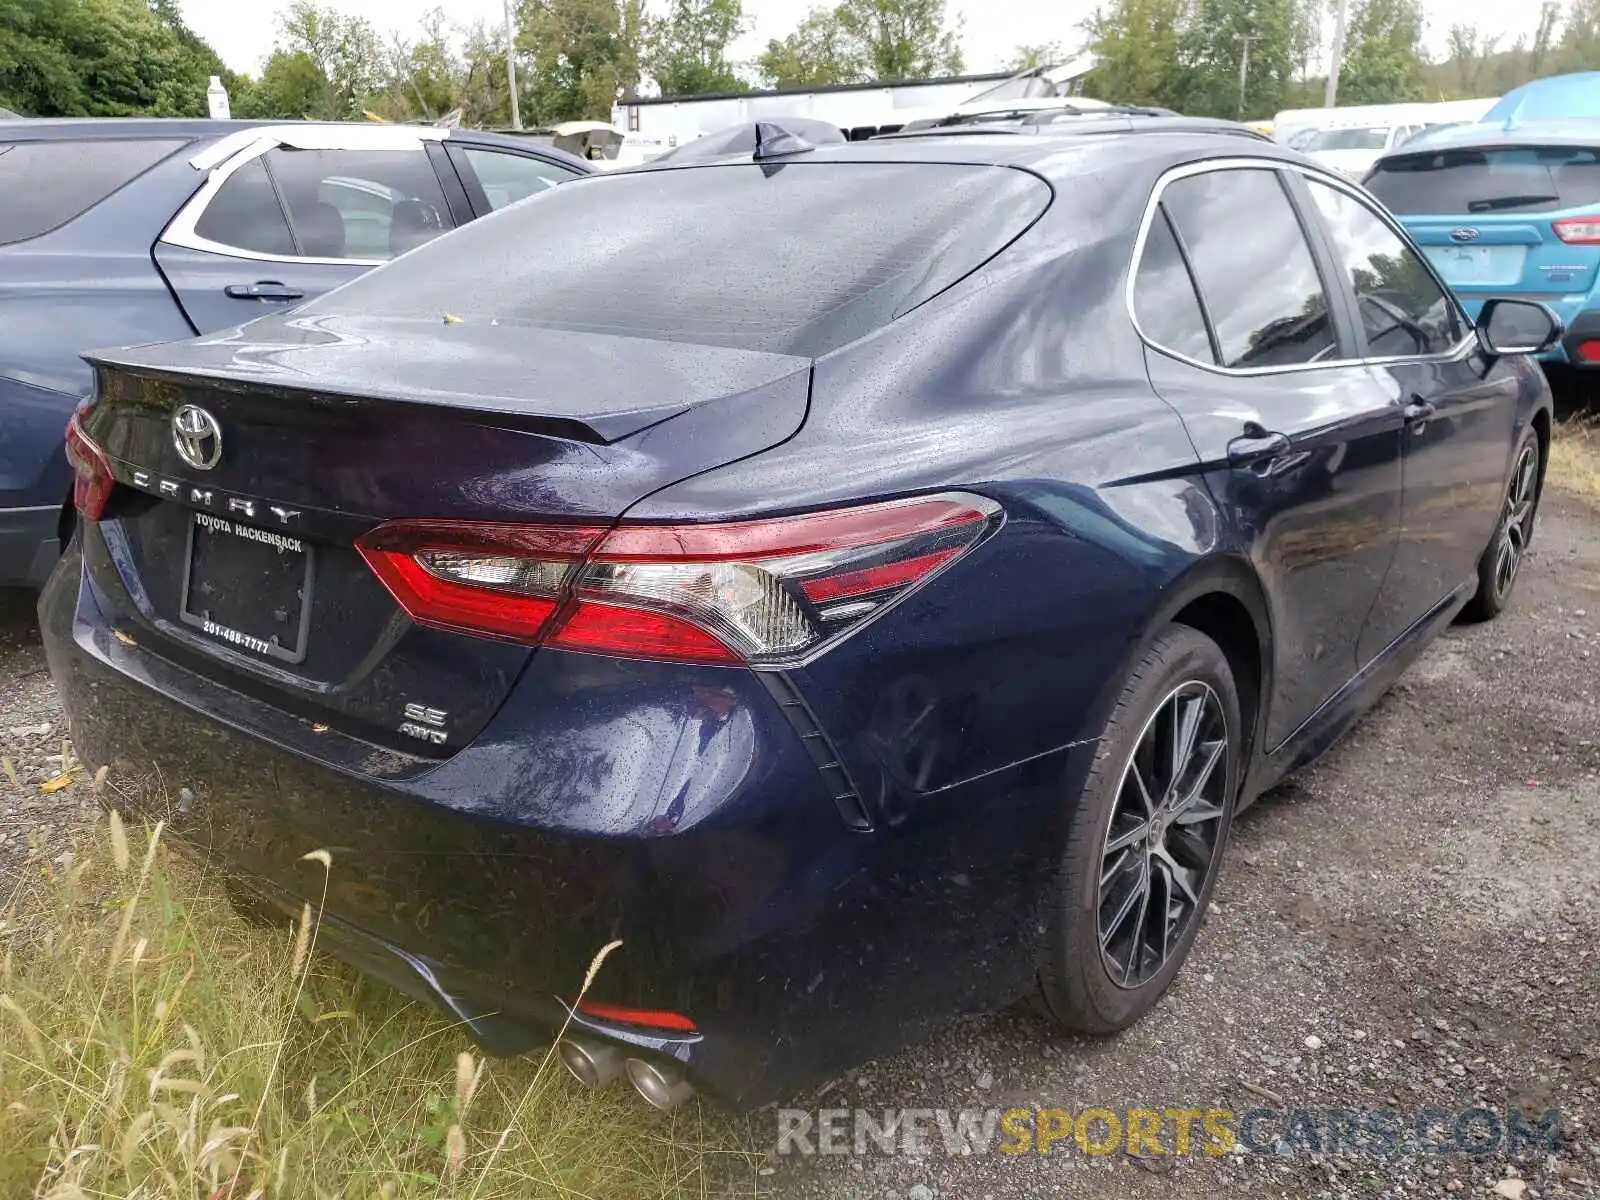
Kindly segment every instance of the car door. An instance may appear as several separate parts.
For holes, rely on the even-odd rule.
[[[1358,335],[1374,377],[1405,420],[1402,518],[1395,560],[1362,637],[1361,658],[1369,661],[1476,577],[1477,562],[1497,526],[1513,444],[1519,388],[1514,375],[1479,353],[1475,336],[1456,301],[1393,221],[1355,189],[1330,178],[1306,175],[1304,185],[1357,305]]]
[[[539,156],[467,142],[448,141],[445,147],[477,215],[481,216],[581,176],[580,172]]]
[[[1398,410],[1357,356],[1345,298],[1318,243],[1309,238],[1283,170],[1271,163],[1254,162],[1182,168],[1165,179],[1147,216],[1133,292],[1135,318],[1146,341],[1151,384],[1183,419],[1236,544],[1225,547],[1248,558],[1263,586],[1273,626],[1273,667],[1266,750],[1280,746],[1356,675],[1360,632],[1389,569],[1398,530],[1401,492],[1401,422]]]
[[[225,328],[322,294],[379,264],[454,227],[455,218],[421,137],[399,128],[378,141],[367,127],[355,126],[347,144],[340,144],[339,131],[317,126],[323,136],[303,144],[265,137],[215,167],[209,180],[166,229],[154,250],[155,259],[191,323],[200,333]]]

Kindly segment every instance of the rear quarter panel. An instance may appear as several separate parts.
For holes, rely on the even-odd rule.
[[[92,391],[93,373],[79,355],[90,349],[184,338],[193,334],[152,261],[151,247],[173,212],[193,193],[204,177],[185,162],[189,151],[183,149],[66,225],[28,241],[0,247],[0,506],[64,502],[68,477],[60,450],[65,424],[74,406]]]

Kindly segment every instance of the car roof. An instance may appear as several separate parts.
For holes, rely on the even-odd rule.
[[[475,130],[443,129],[434,126],[364,122],[334,122],[200,119],[188,118],[48,118],[0,121],[0,141],[29,141],[115,139],[177,139],[212,142],[211,152],[218,153],[229,147],[216,145],[232,137],[247,142],[250,131],[279,128],[289,135],[302,130],[315,137],[315,130],[348,128],[369,131],[390,129],[411,130],[426,136],[465,144],[504,148],[553,160],[580,173],[593,173],[594,167],[581,158],[551,146],[531,143],[528,139]]]
[[[1589,71],[1547,77],[1528,82],[1506,93],[1486,114],[1485,119],[1495,121],[1564,119],[1568,117],[1592,117],[1600,115],[1595,96],[1600,87],[1600,72]]]
[[[1060,138],[1089,135],[1185,133],[1199,135],[1224,135],[1247,138],[1259,142],[1271,142],[1269,138],[1246,125],[1222,119],[1186,117],[1153,109],[1122,108],[1108,112],[1087,112],[1075,114],[1059,109],[1033,114],[997,114],[991,121],[986,114],[973,121],[910,129],[881,136],[875,140],[891,140],[945,135],[960,136],[969,134],[1034,135]]]
[[[1531,146],[1580,147],[1600,147],[1600,118],[1570,118],[1561,120],[1518,122],[1483,122],[1445,126],[1425,131],[1396,148],[1379,161],[1455,149],[1510,148]]]
[[[0,135],[7,140],[68,140],[112,137],[125,138],[177,138],[194,139],[219,136],[281,122],[179,118],[24,118],[13,121],[0,121]]]
[[[1237,123],[1200,118],[1127,117],[1117,118],[1084,117],[1071,122],[1039,126],[1016,124],[966,125],[879,136],[871,139],[819,146],[802,154],[771,158],[768,162],[924,162],[933,164],[1006,166],[1028,169],[1049,179],[1065,179],[1089,169],[1134,166],[1154,160],[1181,160],[1236,155],[1305,162],[1304,157]],[[750,162],[750,155],[736,154],[720,158],[645,166],[609,173],[613,177],[640,171],[686,170]]]

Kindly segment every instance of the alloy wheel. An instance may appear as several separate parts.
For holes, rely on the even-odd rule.
[[[1522,448],[1513,473],[1505,504],[1495,561],[1493,578],[1496,600],[1503,600],[1509,595],[1523,560],[1531,529],[1536,498],[1537,460],[1535,445],[1531,441]]]
[[[1216,864],[1226,806],[1228,727],[1221,701],[1210,685],[1192,679],[1173,688],[1146,723],[1122,776],[1101,855],[1097,900],[1098,938],[1103,965],[1114,984],[1135,989],[1162,970],[1196,918],[1207,881]]]

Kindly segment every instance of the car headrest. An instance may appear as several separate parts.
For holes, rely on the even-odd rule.
[[[345,256],[346,231],[342,216],[334,205],[318,200],[290,204],[303,256],[322,258],[341,258]]]
[[[444,221],[435,205],[416,199],[407,199],[397,202],[392,209],[389,230],[389,247],[392,254],[397,256],[440,235],[445,229]]]

